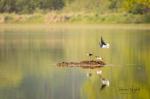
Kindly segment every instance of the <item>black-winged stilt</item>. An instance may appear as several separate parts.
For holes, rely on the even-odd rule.
[[[101,36],[101,41],[99,42],[99,46],[102,48],[109,48],[110,47],[109,43],[106,43]]]

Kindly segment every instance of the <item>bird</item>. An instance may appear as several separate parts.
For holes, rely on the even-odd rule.
[[[94,56],[96,57],[96,60],[101,61],[103,60],[103,58],[98,56]]]
[[[94,55],[91,53],[86,54],[89,56],[89,57],[91,61],[91,57]]]
[[[106,43],[101,36],[101,41],[99,42],[99,46],[102,48],[109,48],[110,47],[109,43]]]
[[[101,89],[101,90],[105,88],[105,87],[109,87],[110,83],[109,80],[105,79],[106,78],[101,78],[101,84],[102,82]]]

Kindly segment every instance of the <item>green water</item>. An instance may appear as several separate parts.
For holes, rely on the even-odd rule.
[[[1,29],[0,32],[0,99],[150,99],[150,78],[149,74],[150,70],[150,29],[142,29],[136,28],[132,29],[114,28],[99,28],[98,26],[95,28],[90,28],[86,27],[82,28],[49,28],[45,29],[35,28],[26,29],[10,28]],[[109,66],[98,69],[91,69],[93,70],[78,68],[60,68],[56,66],[57,63],[63,61],[79,61],[89,59],[86,54],[90,52],[97,56],[101,56],[104,60]],[[105,88],[104,90],[100,90],[101,86],[100,77],[96,73],[97,70],[102,70],[102,76],[110,81],[110,86]],[[101,35],[108,42],[110,43],[110,49],[103,49],[99,48],[99,42]],[[89,72],[92,72],[92,76],[87,78],[86,74]]]

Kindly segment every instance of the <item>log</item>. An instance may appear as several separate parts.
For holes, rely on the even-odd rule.
[[[56,65],[59,67],[76,67],[89,68],[91,69],[103,67],[105,65],[106,65],[103,61],[99,61],[91,60],[92,61],[84,60],[86,61],[76,62],[61,62]]]

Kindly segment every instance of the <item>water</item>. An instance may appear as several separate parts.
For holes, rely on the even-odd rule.
[[[86,27],[64,28],[49,28],[45,27],[24,28],[14,27],[16,28],[1,28],[0,33],[0,99],[101,99],[150,99],[150,78],[149,74],[150,70],[150,29],[128,28],[102,28],[98,26],[89,28],[85,26]],[[97,56],[101,56],[104,60],[109,66],[103,68],[97,69],[91,69],[93,70],[78,68],[60,68],[55,65],[59,62],[66,61],[78,61],[85,60],[89,59],[86,54],[90,52]],[[103,73],[102,76],[110,81],[110,86],[105,88],[104,90],[100,90],[101,86],[100,77],[96,73],[97,70],[102,70]],[[110,49],[103,49],[99,48],[99,41],[101,36],[103,36],[104,40],[110,43]],[[92,76],[87,78],[86,74],[89,72],[92,72]]]

